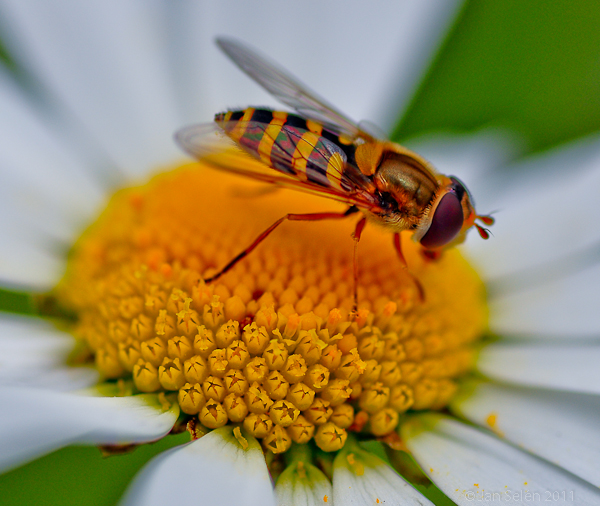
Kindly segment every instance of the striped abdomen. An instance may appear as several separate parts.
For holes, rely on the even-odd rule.
[[[276,170],[296,177],[301,180],[309,181],[324,187],[332,187],[345,190],[352,189],[344,177],[345,160],[354,163],[354,147],[351,143],[345,142],[337,135],[323,128],[321,124],[286,112],[263,109],[249,108],[217,114],[215,120],[227,134],[248,152]]]

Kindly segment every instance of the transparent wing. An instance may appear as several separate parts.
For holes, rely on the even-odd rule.
[[[295,175],[278,172],[273,168],[247,152],[225,134],[221,128],[215,123],[187,126],[175,134],[176,140],[185,151],[195,158],[217,169],[251,178],[257,180],[329,198],[373,212],[380,210],[377,199],[372,193],[345,178],[342,169],[339,170],[340,188],[326,187],[316,182],[298,179]],[[350,183],[352,189],[345,189]],[[342,180],[346,186],[342,186]]]
[[[362,120],[357,124],[362,133],[366,133],[376,139],[388,139],[387,134],[379,126],[372,122],[368,120]]]
[[[371,139],[372,137],[369,133],[364,131],[356,124],[333,106],[322,99],[283,69],[256,51],[234,39],[221,37],[216,40],[217,45],[228,55],[239,68],[281,102],[293,108],[303,116],[321,123],[329,130],[339,135],[344,135],[352,139],[359,138]]]

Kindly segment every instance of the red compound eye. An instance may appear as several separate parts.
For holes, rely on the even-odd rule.
[[[451,192],[445,194],[440,201],[434,212],[429,229],[420,242],[425,248],[432,249],[445,245],[452,241],[461,230],[463,223],[463,212],[460,200],[455,193]]]

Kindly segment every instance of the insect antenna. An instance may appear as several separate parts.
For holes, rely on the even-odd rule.
[[[495,222],[495,219],[490,215],[478,215],[477,214],[476,219],[478,219],[486,225],[488,226],[492,226]]]
[[[477,229],[479,234],[481,237],[482,238],[486,240],[489,239],[490,235],[493,235],[490,231],[489,229],[479,226],[481,225],[475,224],[474,224]]]

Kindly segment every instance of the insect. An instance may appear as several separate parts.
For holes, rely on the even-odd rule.
[[[218,169],[333,199],[349,205],[345,212],[330,212],[306,214],[286,214],[262,233],[245,249],[205,282],[215,281],[247,255],[284,221],[312,221],[328,219],[342,219],[358,213],[362,214],[356,225],[354,233],[354,299],[356,307],[356,291],[358,275],[357,248],[361,233],[367,221],[386,226],[393,234],[394,245],[402,265],[406,268],[400,238],[401,231],[412,231],[412,239],[423,246],[425,255],[434,259],[444,249],[464,241],[468,230],[474,226],[485,240],[490,234],[476,220],[488,226],[494,223],[493,217],[476,214],[471,196],[463,183],[455,177],[438,174],[430,164],[417,154],[398,144],[379,138],[362,125],[355,123],[307,88],[279,66],[240,42],[229,38],[219,38],[216,43],[240,69],[280,101],[295,110],[297,114],[252,107],[216,114],[214,123],[186,127],[176,133],[176,141],[192,156]],[[424,294],[419,281],[412,276],[423,298]]]

